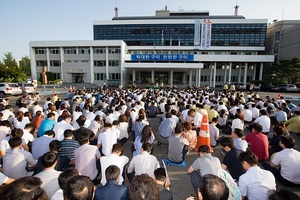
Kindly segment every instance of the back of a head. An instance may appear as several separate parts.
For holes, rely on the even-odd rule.
[[[11,133],[11,136],[14,137],[22,137],[23,135],[23,130],[19,128],[14,128]]]
[[[164,168],[157,168],[154,172],[155,179],[161,181],[165,181],[166,177],[166,172]]]
[[[158,200],[159,198],[159,191],[157,186],[154,180],[147,174],[142,174],[134,177],[130,186],[129,191],[129,199],[132,200],[138,200],[136,199],[143,200]]]
[[[112,153],[121,153],[122,154],[124,149],[123,145],[119,144],[120,143],[115,143],[112,148]]]
[[[152,145],[149,143],[144,143],[142,146],[143,151],[149,152],[149,154],[152,150]]]
[[[179,134],[182,133],[183,129],[182,125],[178,124],[175,128],[175,134]]]
[[[58,153],[61,148],[62,144],[61,145],[61,141],[57,140],[52,140],[49,144],[49,148],[51,153],[52,152]]]
[[[81,175],[77,176],[75,176],[70,179],[67,183],[63,190],[63,192],[64,200],[89,200],[93,199],[94,187],[93,183],[92,182],[89,177]]]
[[[59,185],[62,190],[63,190],[66,185],[66,184],[68,181],[69,180],[73,177],[76,176],[80,175],[79,174],[78,170],[74,168],[69,168],[65,170],[59,175],[58,180]]]
[[[9,144],[11,148],[12,149],[13,149],[20,146],[22,144],[22,140],[21,137],[14,137],[9,139]]]
[[[20,178],[5,186],[1,189],[0,198],[0,199],[11,200],[21,199],[24,200],[30,200],[34,199],[43,200],[48,200],[48,198],[47,194],[41,187],[42,182],[40,178],[36,177],[31,177],[30,176],[26,177]]]
[[[52,130],[48,130],[44,133],[46,134],[44,135],[51,136],[55,137],[55,132]]]
[[[73,131],[69,129],[66,129],[64,132],[64,138],[67,138],[73,136]]]
[[[268,200],[284,200],[282,199],[287,200],[300,200],[300,197],[296,194],[288,190],[284,189],[276,189],[278,190],[273,190],[268,193],[269,197],[268,195]]]
[[[226,184],[225,181],[218,177],[218,176],[210,174],[207,174],[202,177],[201,178],[201,179],[199,187],[199,195],[201,195],[203,200],[227,200],[229,196],[229,189]]]
[[[79,118],[75,121],[77,122],[79,126],[83,126],[86,120],[85,116],[83,115],[79,116]]]
[[[244,131],[242,129],[236,128],[232,131],[240,138],[242,138],[244,134]]]
[[[199,154],[200,152],[203,153],[210,153],[210,147],[206,145],[201,145],[198,149]]]
[[[78,141],[80,145],[81,145],[85,144],[89,142],[89,134],[85,132],[81,132],[78,136]]]
[[[254,166],[258,164],[258,158],[256,154],[254,152],[250,151],[245,151],[247,152],[241,152],[239,156],[239,160],[242,164],[242,162],[247,162],[250,166]]]
[[[280,138],[280,142],[287,148],[293,148],[295,146],[296,142],[294,138],[293,137],[284,135],[285,136],[281,136]]]
[[[119,179],[120,173],[120,168],[118,166],[114,165],[111,165],[107,167],[105,171],[105,176],[107,181],[112,180],[117,181]]]
[[[232,149],[233,147],[234,149],[234,142],[232,138],[230,137],[225,137],[221,139],[220,144],[224,147],[228,146],[228,147]]]
[[[58,158],[58,155],[56,153],[50,152],[48,152],[44,154],[41,159],[41,162],[44,168],[48,168],[53,166],[55,165]]]

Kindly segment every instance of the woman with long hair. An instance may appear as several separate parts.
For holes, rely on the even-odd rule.
[[[137,136],[134,142],[134,147],[133,156],[135,156],[141,153],[141,149],[143,144],[146,143],[150,143],[151,145],[154,141],[155,137],[153,133],[152,129],[150,125],[145,125],[142,131],[142,134],[139,136]]]
[[[190,122],[186,122],[182,124],[184,125],[183,126],[184,130],[181,135],[181,137],[182,137],[188,140],[189,144],[189,148],[188,146],[189,151],[194,150],[198,151],[197,149],[193,149],[196,147],[197,143],[197,134],[195,130],[192,130],[192,124]]]
[[[119,116],[119,123],[120,121],[119,126],[120,134],[119,139],[119,143],[123,145],[127,142],[129,136],[128,133],[128,121],[127,117],[123,114]]]

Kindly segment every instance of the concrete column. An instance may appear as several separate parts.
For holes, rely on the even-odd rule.
[[[108,52],[108,47],[106,47],[106,66],[105,71],[106,77],[106,81],[109,80],[109,71],[108,67],[109,67]],[[108,83],[107,84],[108,86]]]
[[[247,82],[247,74],[248,64],[246,61],[245,65],[244,74],[244,78],[243,83],[246,84]]]
[[[189,86],[192,87],[192,76],[193,74],[191,68],[189,71]]]
[[[260,63],[260,67],[259,76],[259,80],[262,80],[263,72],[263,63]]]
[[[224,65],[224,82],[223,80],[224,84],[227,83],[227,65]]]
[[[216,80],[216,72],[217,68],[217,64],[215,61],[214,65],[213,78],[213,86],[211,87],[215,88]]]
[[[232,62],[230,62],[229,67],[228,81],[228,84],[231,84],[231,80],[232,66]]]
[[[184,71],[183,74],[182,81],[183,79],[182,84],[186,84],[186,73]]]
[[[239,65],[239,70],[238,79],[238,83],[242,82],[241,81],[241,75],[242,67],[243,66]]]
[[[173,85],[173,70],[170,70],[170,86],[172,89]]]
[[[93,47],[90,47],[90,73],[91,81],[90,81],[92,85],[94,82],[94,66],[93,51]]]
[[[50,71],[50,53],[49,48],[46,48],[46,52],[47,64],[47,71]]]
[[[201,69],[198,69],[198,83],[197,87],[200,87],[201,85]]]
[[[154,78],[155,80],[154,74],[154,70],[151,70],[151,81],[154,85],[155,84],[154,80],[155,82]]]
[[[253,69],[253,73],[252,80],[256,80],[256,67],[257,69],[256,64],[254,64]]]
[[[62,47],[60,47],[60,52],[61,66],[61,79],[64,83],[65,82],[64,77],[64,68],[63,70],[64,64],[64,52]],[[72,83],[72,80],[71,81]]]
[[[132,77],[134,83],[136,80],[136,71],[137,70],[133,69],[133,72]]]
[[[213,79],[212,81],[213,77],[213,66],[210,66],[210,76],[209,87],[212,87],[212,85]]]

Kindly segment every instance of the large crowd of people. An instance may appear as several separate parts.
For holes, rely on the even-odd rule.
[[[0,199],[99,199],[174,199],[174,195],[170,189],[170,180],[165,170],[153,152],[154,145],[167,145],[168,152],[165,161],[168,165],[183,166],[188,165],[187,173],[191,175],[191,184],[198,199],[228,199],[230,193],[226,184],[218,175],[219,170],[226,170],[236,182],[242,198],[267,200],[274,199],[283,194],[297,200],[297,195],[285,190],[276,190],[276,182],[289,187],[300,187],[300,171],[297,167],[300,163],[300,152],[294,149],[295,140],[289,133],[300,133],[300,107],[281,97],[275,99],[268,96],[263,98],[257,93],[237,91],[233,88],[224,87],[222,91],[195,88],[179,89],[166,88],[156,89],[121,88],[115,89],[100,87],[100,88],[69,90],[62,99],[57,93],[47,97],[42,105],[38,94],[24,95],[17,100],[17,110],[13,110],[12,102],[7,99],[0,99],[0,151],[2,170],[0,177]],[[202,123],[207,118],[209,122],[210,144],[198,144],[198,138],[201,134]],[[199,157],[192,163],[186,163],[186,156],[192,151],[199,152]],[[149,118],[161,118],[157,130],[153,132]],[[213,155],[213,150],[219,146],[224,153],[221,159]],[[132,159],[122,154],[126,145],[132,153]]]

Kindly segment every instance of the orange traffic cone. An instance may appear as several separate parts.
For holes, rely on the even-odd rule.
[[[202,145],[206,145],[210,147],[210,137],[209,128],[208,115],[203,115],[201,126],[197,142],[196,148],[194,149],[198,151],[198,148]]]
[[[282,96],[281,94],[278,94],[277,100],[280,100]]]

